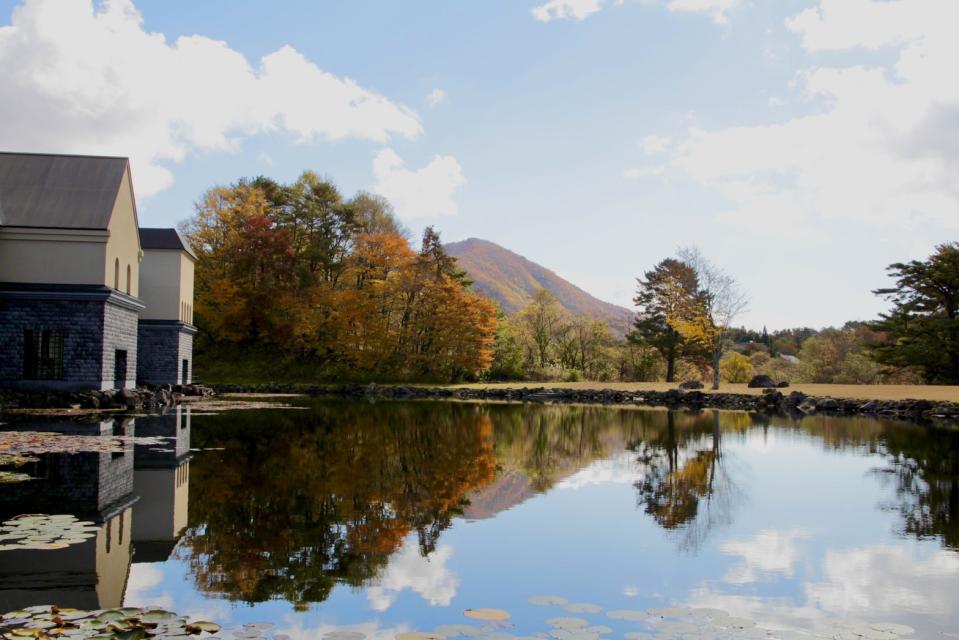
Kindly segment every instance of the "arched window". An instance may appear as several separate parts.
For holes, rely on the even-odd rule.
[[[131,286],[132,274],[131,267],[128,263],[126,273],[126,293],[129,294],[131,293]]]
[[[115,270],[114,289],[119,290],[120,265],[118,257],[115,261]]]

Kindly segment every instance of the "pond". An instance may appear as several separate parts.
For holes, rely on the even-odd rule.
[[[293,409],[263,408],[204,414],[181,407],[167,415],[80,422],[20,421],[0,427],[0,453],[7,456],[5,471],[30,477],[0,485],[0,612],[48,603],[88,610],[122,607],[159,608],[222,624],[237,637],[268,635],[335,640],[400,637],[407,640],[465,636],[501,640],[517,637],[574,640],[771,637],[959,638],[959,431],[863,418],[769,418],[735,412],[685,412],[617,407],[433,402],[300,401]]]

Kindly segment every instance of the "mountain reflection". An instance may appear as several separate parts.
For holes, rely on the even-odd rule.
[[[537,494],[551,491],[600,462],[629,455],[628,475],[614,480],[633,485],[636,497],[622,508],[640,510],[684,551],[697,554],[710,534],[732,523],[754,480],[745,475],[740,445],[763,431],[811,439],[830,449],[860,453],[873,460],[874,476],[889,490],[882,508],[895,512],[901,535],[937,539],[946,547],[959,550],[959,433],[903,423],[857,418],[762,419],[745,413],[687,412],[584,406],[418,402],[379,403],[308,401],[303,409],[238,411],[203,417],[192,429],[190,411],[182,408],[168,415],[110,419],[100,422],[20,422],[0,427],[0,451],[5,431],[51,431],[72,435],[162,437],[166,445],[126,443],[107,452],[45,453],[18,469],[34,478],[0,490],[0,515],[4,520],[25,513],[71,514],[94,523],[96,534],[79,545],[47,550],[0,547],[0,610],[50,603],[90,610],[122,605],[131,563],[176,560],[184,565],[196,589],[211,596],[252,603],[281,598],[299,608],[327,599],[336,586],[375,587],[389,576],[389,564],[434,558],[441,536],[458,520],[489,519]],[[412,538],[419,544],[398,551]]]

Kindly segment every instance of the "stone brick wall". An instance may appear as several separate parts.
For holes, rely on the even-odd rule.
[[[28,386],[38,388],[65,389],[100,388],[103,363],[103,333],[104,301],[41,300],[8,298],[0,294],[0,385],[11,386]],[[28,330],[53,330],[62,331],[64,335],[64,375],[62,380],[52,381],[23,381],[24,369],[24,333]]]
[[[180,322],[145,321],[140,323],[139,332],[139,350],[138,381],[142,384],[189,384],[192,378],[192,369],[193,328]],[[182,360],[188,360],[188,373],[187,380],[182,379]]]
[[[103,389],[117,388],[116,381],[123,381],[123,388],[131,389],[136,387],[138,352],[138,325],[139,315],[137,311],[128,308],[108,301],[104,306],[104,336],[102,354],[103,370],[102,381]],[[125,350],[127,354],[127,364],[126,371],[120,374],[114,371],[115,359],[117,350]]]

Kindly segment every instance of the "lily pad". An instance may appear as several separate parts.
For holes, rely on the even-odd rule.
[[[531,596],[527,601],[531,604],[540,606],[561,605],[565,605],[568,603],[568,599],[560,596],[548,595]]]
[[[509,613],[503,610],[490,608],[481,608],[477,609],[468,609],[464,611],[464,615],[469,618],[487,621],[501,621],[509,619],[511,617]]]

